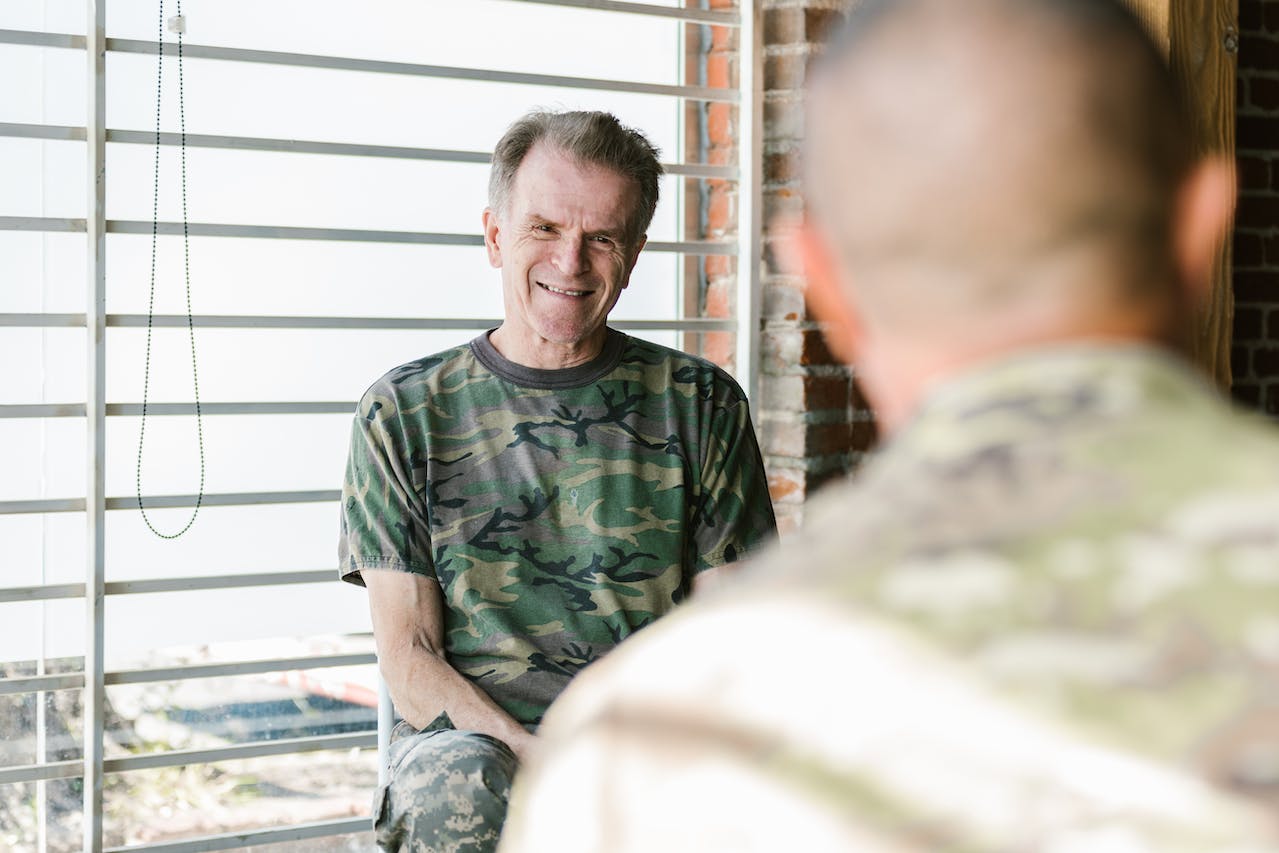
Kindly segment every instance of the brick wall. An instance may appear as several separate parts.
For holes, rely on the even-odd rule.
[[[797,151],[803,129],[803,87],[807,65],[830,26],[840,21],[853,0],[765,0],[762,24],[764,44],[764,255],[762,267],[763,326],[760,339],[761,389],[752,409],[769,475],[770,488],[783,534],[795,530],[802,522],[804,501],[822,484],[849,471],[874,440],[873,416],[857,391],[850,367],[837,362],[826,348],[820,328],[806,308],[803,279],[782,274],[775,265],[767,222],[778,213],[803,211]],[[690,83],[713,86],[738,85],[738,31],[734,28],[708,26],[689,29],[686,74]],[[688,121],[690,151],[700,149],[710,165],[734,165],[738,159],[735,130],[739,110],[733,104],[689,104]],[[736,259],[713,256],[697,262],[688,277],[698,297],[688,308],[704,317],[727,318],[735,316]],[[715,240],[736,237],[736,182],[704,179],[685,199],[701,212],[688,237]],[[716,363],[731,367],[735,355],[732,333],[703,333],[695,348]],[[736,0],[712,0],[710,8],[736,8]]]
[[[1232,352],[1233,396],[1241,403],[1279,419],[1279,0],[1239,0],[1240,47],[1238,57],[1237,102],[1237,149],[1240,191],[1233,246],[1235,302],[1234,339]]]

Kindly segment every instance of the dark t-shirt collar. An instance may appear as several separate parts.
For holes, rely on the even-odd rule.
[[[627,335],[607,327],[605,341],[601,352],[591,361],[573,367],[558,369],[538,369],[515,363],[502,356],[493,345],[489,337],[494,330],[489,330],[471,341],[470,346],[475,356],[482,364],[499,377],[517,386],[550,390],[581,387],[593,383],[615,368],[619,362],[627,339]]]

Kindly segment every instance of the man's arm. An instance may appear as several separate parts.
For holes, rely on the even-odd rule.
[[[406,721],[420,730],[445,710],[457,728],[487,734],[502,740],[521,758],[535,739],[519,723],[496,704],[485,692],[459,673],[447,662],[443,648],[443,604],[440,589],[436,582],[421,575],[386,569],[366,569],[361,573],[368,592],[379,665],[397,709]]]

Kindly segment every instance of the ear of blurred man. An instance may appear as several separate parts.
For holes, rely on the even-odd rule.
[[[1210,294],[1214,264],[1219,250],[1228,233],[1233,214],[1236,192],[1236,178],[1232,162],[1222,157],[1212,157],[1199,163],[1184,180],[1177,197],[1173,226],[1173,257],[1188,303],[1197,308],[1205,303]]]

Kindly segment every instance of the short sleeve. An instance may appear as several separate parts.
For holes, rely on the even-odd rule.
[[[738,560],[770,541],[775,533],[776,524],[763,463],[750,417],[747,403],[744,398],[714,408],[700,473],[700,494],[692,525],[692,542],[695,552],[691,561],[693,574]]]
[[[360,401],[353,423],[341,499],[341,520],[339,546],[339,571],[341,579],[363,586],[361,571],[366,568],[383,568],[434,576],[428,518],[424,502],[414,484],[413,473],[409,466],[413,455],[406,446],[405,431],[393,395],[382,393],[376,385]]]

